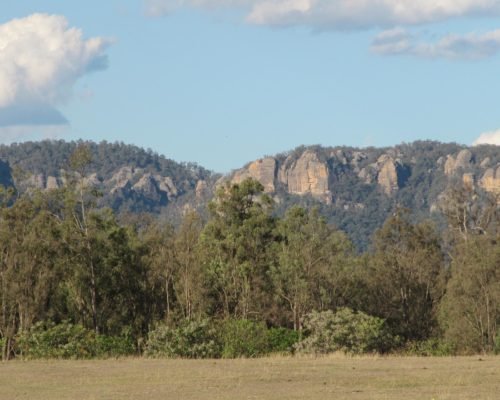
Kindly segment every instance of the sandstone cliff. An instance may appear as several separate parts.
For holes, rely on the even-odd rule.
[[[288,167],[284,167],[280,175],[283,184],[285,184],[289,193],[293,194],[302,195],[310,194],[320,198],[327,202],[331,202],[331,193],[329,189],[329,178],[330,176],[327,164],[319,160],[318,155],[313,151],[306,150],[299,158]]]
[[[378,174],[377,181],[386,194],[390,196],[399,190],[399,182],[400,180],[398,174],[399,165],[399,161],[394,160],[391,156],[384,154],[377,161],[378,170]]]
[[[480,185],[486,190],[496,194],[500,194],[500,164],[495,168],[490,168],[486,170],[480,181]]]
[[[240,170],[235,173],[232,180],[233,182],[238,183],[248,178],[252,178],[259,181],[264,187],[265,192],[270,193],[275,192],[275,186],[276,170],[277,164],[275,159],[271,157],[267,157],[262,159],[255,161],[248,165],[248,167]]]

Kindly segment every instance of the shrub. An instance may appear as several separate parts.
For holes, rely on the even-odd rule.
[[[95,341],[95,334],[87,330],[81,325],[75,325],[67,321],[64,321],[57,325],[51,322],[40,322],[36,324],[28,331],[21,333],[18,338],[17,343],[18,350],[23,358],[33,359],[42,358],[61,358],[65,359],[72,358],[90,358],[96,355],[94,347]]]
[[[385,320],[368,315],[362,312],[356,312],[348,308],[341,308],[335,314],[331,311],[319,312],[313,312],[305,316],[303,324],[304,328],[305,339],[298,343],[295,347],[298,352],[307,353],[324,354],[337,351],[342,351],[346,353],[358,354],[372,352],[384,352],[388,350],[392,347],[394,340],[385,327]]]
[[[24,332],[17,337],[17,352],[22,358],[31,359],[45,359],[49,358],[72,359],[85,359],[97,357],[102,358],[123,356],[133,354],[135,350],[134,344],[131,338],[127,337],[112,337],[101,335],[97,335],[92,331],[86,329],[82,326],[77,324],[73,324],[68,321],[64,321],[57,325],[51,322],[40,322],[36,324],[28,331]]]
[[[294,346],[299,340],[299,332],[285,328],[279,327],[269,329],[267,335],[268,336],[269,352],[274,352],[285,353],[293,352]]]
[[[145,355],[151,357],[164,357],[205,358],[220,358],[221,350],[216,329],[208,319],[199,321],[184,321],[177,327],[171,327],[167,325],[159,325],[149,333],[145,351]]]
[[[424,341],[415,342],[409,343],[406,347],[405,352],[410,355],[425,356],[447,356],[451,355],[456,354],[456,350],[455,346],[451,343],[443,340],[439,338],[431,338]]]
[[[262,322],[257,322],[244,319],[239,320],[231,319],[222,323],[221,330],[221,341],[223,344],[222,356],[226,358],[251,357],[255,357],[263,355],[269,352],[269,344],[268,331],[266,325]]]
[[[137,353],[135,345],[133,339],[129,336],[118,337],[114,336],[110,336],[98,335],[95,339],[95,355],[100,358],[119,357],[131,355]]]

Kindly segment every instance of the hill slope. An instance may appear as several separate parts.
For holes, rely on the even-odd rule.
[[[500,194],[500,146],[481,146],[469,148],[455,144],[421,141],[388,148],[300,147],[292,151],[252,162],[224,177],[209,171],[193,163],[177,163],[151,151],[120,143],[87,143],[93,153],[93,160],[87,180],[104,193],[99,205],[112,207],[116,212],[149,212],[176,221],[187,208],[202,210],[213,194],[215,187],[225,181],[239,182],[249,177],[259,180],[275,201],[278,214],[293,204],[318,207],[330,221],[349,234],[358,247],[365,249],[372,234],[397,206],[411,209],[416,219],[432,218],[439,220],[439,204],[447,187],[458,184],[471,186],[481,193]],[[0,146],[0,185],[15,185],[18,190],[23,191],[33,188],[48,190],[63,185],[69,158],[79,143],[59,141],[44,141]]]

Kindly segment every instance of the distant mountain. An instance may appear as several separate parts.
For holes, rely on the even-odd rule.
[[[216,187],[226,181],[239,182],[249,177],[259,180],[270,195],[275,199],[277,212],[281,213],[292,205],[317,206],[330,221],[349,234],[359,248],[366,248],[371,235],[397,206],[411,209],[416,220],[430,217],[440,222],[439,204],[447,187],[460,184],[473,186],[479,193],[500,195],[500,147],[484,145],[470,148],[456,144],[445,144],[428,140],[384,148],[366,148],[303,146],[289,152],[256,160],[225,176],[211,172],[193,163],[177,163],[151,151],[120,143],[88,143],[93,154],[93,163],[86,179],[104,193],[100,205],[112,207],[117,213],[133,212],[147,212],[162,216],[175,222],[188,209],[204,210]],[[36,188],[47,190],[63,186],[69,158],[79,143],[59,141],[44,141],[0,146],[0,184],[13,185],[20,191]]]
[[[55,141],[27,142],[8,146],[4,145],[0,146],[0,160],[9,167],[2,169],[0,163],[0,182],[4,181],[15,185],[18,190],[22,192],[33,188],[44,190],[55,189],[64,185],[66,174],[71,156],[79,144],[86,144],[92,152],[92,161],[86,178],[88,183],[100,190],[103,195],[99,202],[99,206],[109,206],[119,213],[134,213],[145,212],[178,216],[187,205],[202,208],[212,196],[211,190],[214,186],[214,182],[219,176],[193,163],[178,163],[152,151],[121,143],[66,142],[60,140]]]

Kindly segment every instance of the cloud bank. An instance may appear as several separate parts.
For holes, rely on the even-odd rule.
[[[500,146],[500,128],[499,130],[488,132],[486,132],[482,134],[474,141],[473,145],[489,144],[496,145]]]
[[[442,58],[453,60],[474,60],[486,58],[495,55],[500,52],[500,29],[480,34],[472,33],[461,35],[452,34],[443,37],[433,43],[420,41],[418,37],[401,28],[395,28],[395,29],[384,31],[377,35],[373,41],[371,47],[371,51],[380,55],[409,55],[418,57],[435,59]]]
[[[71,97],[73,87],[78,79],[90,72],[105,69],[107,65],[107,57],[104,53],[110,41],[100,37],[84,39],[81,29],[69,27],[69,23],[64,16],[42,14],[34,14],[24,18],[16,19],[0,25],[0,130],[0,135],[6,135],[6,127],[21,126],[50,126],[67,124],[67,119],[55,108],[61,104],[67,102]],[[11,134],[16,130],[10,129]]]
[[[447,20],[454,18],[500,15],[500,2],[496,0],[144,0],[146,14],[150,16],[162,16],[184,7],[207,9],[237,8],[245,12],[247,22],[260,25],[277,26],[291,26],[298,25],[321,29],[342,30],[351,30],[377,28],[390,28],[400,25],[416,25]]]

